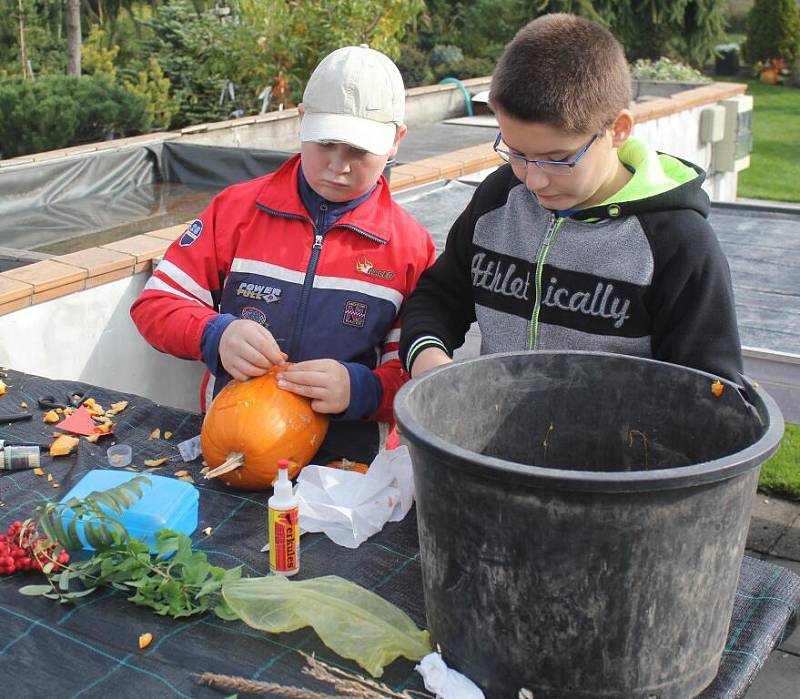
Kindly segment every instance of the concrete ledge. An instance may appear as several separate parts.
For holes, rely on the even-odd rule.
[[[76,267],[84,269],[87,274],[87,287],[98,285],[100,278],[110,281],[124,276],[132,274],[137,260],[135,256],[114,250],[98,247],[93,247],[53,258],[58,261]]]
[[[27,299],[27,304],[30,304],[30,298],[33,294],[33,284],[28,281],[8,276],[0,275],[0,306],[23,299]]]
[[[0,159],[0,168],[7,168],[55,160],[62,158],[68,158],[82,156],[96,152],[107,152],[129,148],[138,147],[147,144],[155,144],[180,138],[180,132],[156,132],[148,134],[143,134],[121,139],[116,139],[89,144],[76,146],[6,159]]]
[[[103,245],[37,262],[0,274],[0,316],[27,306],[129,276],[149,269],[153,261],[162,257],[170,243],[182,233],[186,225],[182,223]],[[254,136],[248,131],[266,123],[296,134],[297,108],[189,127],[179,132],[163,132],[70,148],[0,161],[0,167],[34,164],[41,161],[80,155],[92,152],[140,146],[144,143],[154,143],[178,139],[201,143],[204,135],[225,134],[228,140],[239,146]],[[486,143],[400,165],[391,170],[390,188],[395,192],[439,180],[456,178],[499,165],[502,161],[492,148],[492,141],[487,139]],[[637,104],[634,109],[637,121],[646,121],[746,92],[746,85],[735,83],[713,83],[675,94],[671,97]],[[453,83],[407,89],[407,107],[436,95],[443,96],[435,110],[463,109],[463,94]],[[488,88],[490,77],[462,81],[470,94]],[[761,363],[754,378],[774,380],[772,376],[763,375],[762,365],[771,358],[751,356],[751,361]],[[262,142],[259,147],[276,147]]]
[[[743,347],[742,351],[745,374],[767,391],[780,407],[785,421],[796,424],[800,423],[800,355],[796,354],[766,350],[757,348]]]
[[[145,234],[135,236],[101,246],[105,250],[114,251],[128,254],[135,258],[135,264],[133,270],[134,274],[144,270],[149,267],[152,260],[163,255],[170,243],[162,238]]]
[[[637,103],[631,107],[636,123],[641,123],[707,104],[711,104],[745,92],[748,85],[741,83],[713,83],[681,92],[668,97]]]

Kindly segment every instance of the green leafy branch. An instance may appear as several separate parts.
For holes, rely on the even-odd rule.
[[[135,603],[153,608],[156,613],[177,618],[205,612],[211,609],[221,618],[230,620],[237,619],[221,596],[222,585],[241,578],[241,566],[227,569],[209,564],[205,553],[193,551],[191,539],[185,534],[163,529],[156,534],[158,553],[147,570],[137,571],[137,575],[123,584],[136,592],[129,600]],[[136,542],[141,546],[147,547],[140,542]]]
[[[137,604],[150,607],[157,613],[178,618],[205,612],[212,609],[220,618],[236,619],[221,596],[222,584],[241,578],[241,566],[229,570],[209,564],[206,554],[192,551],[191,539],[184,534],[166,529],[156,532],[157,553],[153,556],[147,544],[129,535],[124,525],[110,513],[119,515],[142,496],[142,487],[150,484],[150,479],[137,475],[129,481],[109,490],[93,492],[83,498],[73,498],[63,503],[49,503],[37,509],[38,523],[44,535],[42,543],[37,547],[39,555],[46,557],[47,562],[42,569],[47,578],[47,584],[23,586],[20,590],[22,594],[47,597],[65,603],[90,594],[104,585],[133,595],[128,599]],[[86,560],[72,562],[61,569],[55,558],[62,549],[77,549],[83,546],[80,535],[81,527],[86,540],[96,551]]]

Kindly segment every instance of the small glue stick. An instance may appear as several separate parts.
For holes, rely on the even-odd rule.
[[[4,443],[0,449],[0,471],[13,471],[27,469],[40,468],[40,448],[37,446],[5,446]]]
[[[288,475],[288,460],[279,460],[278,465],[278,478],[274,485],[274,494],[268,499],[268,519],[270,568],[271,572],[289,576],[296,574],[299,569],[299,509],[297,500],[292,491],[292,485]]]

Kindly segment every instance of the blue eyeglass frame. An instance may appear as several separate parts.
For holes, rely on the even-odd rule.
[[[546,165],[560,166],[566,168],[570,171],[574,168],[596,140],[602,133],[597,133],[590,139],[588,143],[577,151],[571,160],[548,160],[530,159],[521,154],[515,153],[498,147],[502,139],[502,133],[498,132],[493,148],[505,161],[510,163],[513,161],[524,162],[526,167],[532,163],[541,169]]]

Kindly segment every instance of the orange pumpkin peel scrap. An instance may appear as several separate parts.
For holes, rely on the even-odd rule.
[[[160,466],[168,461],[168,457],[162,457],[164,458],[145,460],[144,465],[148,467],[156,467]]]
[[[60,418],[55,410],[51,410],[42,415],[42,420],[44,423],[51,424],[59,422]]]
[[[51,456],[64,456],[70,454],[74,448],[79,442],[79,438],[66,435],[60,435],[52,442],[49,448],[49,452]]]

